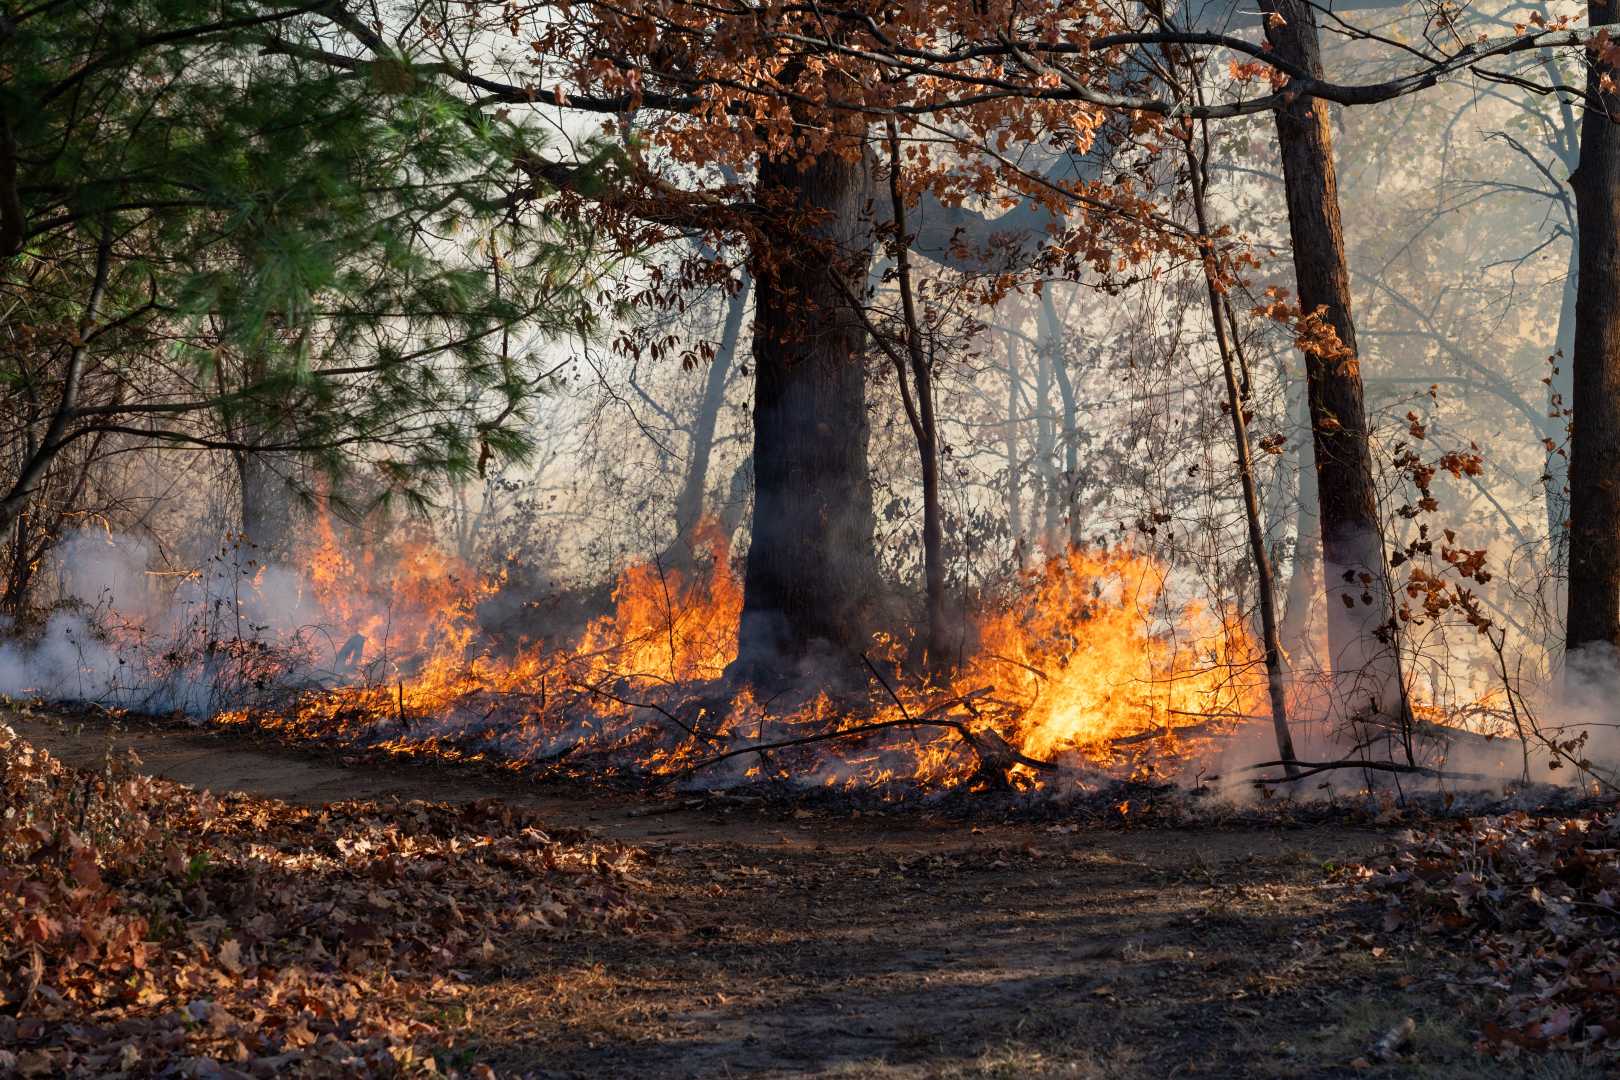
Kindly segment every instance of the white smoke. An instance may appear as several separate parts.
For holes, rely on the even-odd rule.
[[[284,567],[260,567],[243,547],[228,542],[198,570],[174,576],[155,572],[152,548],[137,539],[87,529],[67,538],[54,553],[52,569],[59,584],[59,603],[39,634],[0,643],[0,695],[91,702],[152,712],[180,711],[197,717],[335,679],[341,638],[324,626],[313,590],[303,575]]]

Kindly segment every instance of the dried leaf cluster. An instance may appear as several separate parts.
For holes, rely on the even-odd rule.
[[[219,798],[140,774],[122,762],[94,772],[71,769],[0,727],[0,1077],[181,1074],[197,1076],[390,1075],[468,1070],[476,1077],[493,1075],[440,1024],[466,1011],[458,1000],[525,936],[630,930],[660,921],[637,897],[642,853],[633,848],[544,831],[535,813],[491,800],[455,807],[441,804],[344,802],[313,809],[244,795]]]
[[[1483,1045],[1493,1052],[1509,1056],[1528,1050],[1559,1049],[1613,1055],[1620,1046],[1620,816],[1611,810],[1571,818],[1541,818],[1519,813],[1442,824],[1430,831],[1409,834],[1393,865],[1369,878],[1369,885],[1389,898],[1384,929],[1393,931],[1404,926],[1464,938],[1486,974],[1474,982],[1492,998],[1495,1016],[1483,1025]]]

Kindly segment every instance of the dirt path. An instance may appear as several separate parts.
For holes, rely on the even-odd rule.
[[[1428,959],[1377,943],[1374,916],[1325,882],[1335,865],[1369,856],[1390,843],[1386,834],[1358,829],[1128,831],[932,822],[922,815],[845,817],[705,807],[652,816],[630,799],[560,794],[468,770],[400,765],[349,767],[338,757],[259,747],[207,733],[74,728],[18,716],[18,733],[74,764],[93,764],[109,749],[135,748],[153,773],[191,784],[310,803],[344,798],[464,800],[494,796],[538,806],[560,826],[587,827],[646,846],[658,856],[651,887],[681,919],[680,931],[654,936],[544,940],[473,975],[481,989],[466,1025],[482,1043],[479,1057],[502,1071],[544,1077],[828,1076],[882,1078],[997,1076],[1507,1076],[1471,1052],[1467,1021],[1447,991],[1450,975]],[[1408,1015],[1419,1021],[1415,1050],[1400,1063],[1360,1062],[1380,1034]]]

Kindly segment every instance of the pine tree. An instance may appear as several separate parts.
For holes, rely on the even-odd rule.
[[[284,493],[309,491],[364,464],[377,473],[383,495],[422,503],[436,485],[527,454],[534,407],[559,359],[556,342],[591,330],[590,282],[602,270],[582,221],[536,211],[527,184],[521,216],[502,178],[541,148],[535,130],[470,107],[404,59],[336,57],[321,41],[320,4],[280,5],[241,0],[71,0],[0,18],[0,408],[0,430],[14,451],[0,480],[0,528],[13,528],[56,466],[87,445],[184,448],[232,455],[241,478],[245,524],[267,532],[287,520]]]

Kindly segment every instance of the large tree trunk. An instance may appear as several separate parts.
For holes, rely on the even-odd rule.
[[[277,468],[286,468],[287,462],[270,453],[248,451],[235,454],[240,492],[241,531],[254,550],[254,557],[265,564],[283,562],[290,556],[295,533],[293,519],[294,509],[288,488],[288,480]]]
[[[1388,587],[1355,334],[1327,104],[1315,99],[1300,99],[1276,112],[1299,302],[1305,314],[1319,310],[1345,350],[1340,356],[1305,355],[1318,484],[1324,579],[1330,591],[1328,625],[1336,698],[1349,713],[1405,717],[1406,709]],[[1321,78],[1320,42],[1313,9],[1303,0],[1262,0],[1268,40],[1279,57]]]
[[[746,568],[736,678],[756,683],[786,676],[794,665],[812,655],[832,656],[859,671],[876,583],[864,370],[865,326],[850,304],[864,286],[874,242],[870,213],[872,172],[869,154],[851,162],[831,151],[805,162],[763,161],[759,178],[760,202],[783,215],[754,257],[755,313],[753,351],[755,367],[754,440],[755,510]]]
[[[1601,79],[1607,73],[1594,56],[1587,87],[1588,101],[1582,125],[1580,165],[1571,179],[1578,212],[1579,265],[1573,349],[1573,422],[1570,465],[1569,564],[1566,645],[1573,661],[1577,650],[1611,651],[1620,645],[1620,126],[1620,94],[1602,92]],[[1592,26],[1616,23],[1613,5],[1593,1],[1587,11]]]

